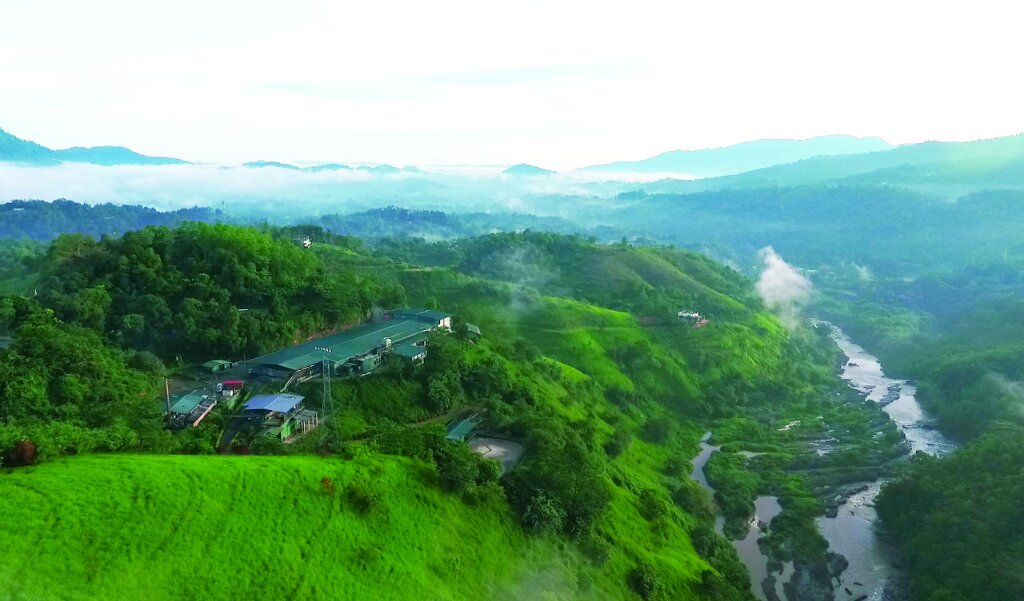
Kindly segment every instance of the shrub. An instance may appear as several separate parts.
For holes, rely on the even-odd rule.
[[[31,440],[23,439],[15,444],[7,453],[4,458],[3,464],[6,466],[15,467],[27,466],[35,464],[37,457],[37,450],[36,446]]]
[[[497,461],[486,459],[481,459],[478,463],[478,470],[476,480],[476,484],[480,485],[484,485],[492,483],[497,483],[501,475],[501,466]]]
[[[632,440],[632,435],[626,430],[620,428],[615,430],[612,436],[603,446],[606,453],[610,458],[616,457],[625,451],[629,446]]]
[[[434,454],[434,458],[442,488],[452,492],[464,492],[476,484],[479,471],[475,455],[460,443],[449,441]]]
[[[639,595],[645,599],[652,599],[656,597],[663,588],[659,573],[653,566],[647,563],[640,563],[629,572],[628,577],[629,584]]]
[[[652,521],[667,518],[670,514],[670,510],[666,501],[656,491],[649,489],[645,489],[640,492],[638,503],[638,509],[645,519]]]
[[[563,529],[566,516],[565,512],[557,505],[555,501],[543,494],[537,494],[528,504],[522,516],[523,525],[528,531],[540,534],[551,534],[559,532]]]
[[[362,515],[367,515],[386,506],[387,495],[385,491],[378,486],[371,482],[361,482],[350,485],[346,490],[345,498],[349,505],[358,513]]]
[[[672,498],[676,505],[691,515],[704,522],[713,522],[716,515],[716,510],[708,494],[696,483],[690,480],[683,480],[678,488],[673,491]]]

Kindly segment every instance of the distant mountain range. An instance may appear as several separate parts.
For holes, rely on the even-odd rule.
[[[64,162],[86,163],[100,165],[157,165],[184,164],[188,162],[174,158],[149,156],[137,153],[127,148],[117,146],[75,147],[64,149],[51,149],[31,141],[21,139],[0,129],[0,161],[5,161],[36,165],[54,165]]]
[[[392,174],[403,172],[420,172],[417,168],[408,166],[401,168],[385,164],[373,166],[352,166],[334,163],[322,164],[306,167],[301,167],[290,164],[273,161],[255,161],[245,163],[241,166],[249,168],[276,168],[290,170],[309,172],[342,171],[363,171],[380,175]]]
[[[1019,189],[1024,187],[1024,133],[1012,136],[965,142],[928,142],[901,146],[882,151],[842,156],[821,156],[726,176],[688,181],[669,179],[639,185],[646,193],[691,193],[712,190],[788,187],[822,185],[900,185],[944,196],[962,194],[969,190],[998,187]]]
[[[503,174],[519,176],[534,176],[551,175],[558,172],[528,164],[522,163],[511,166],[502,172]]]
[[[783,139],[775,140],[757,140],[726,147],[695,150],[673,150],[647,159],[635,161],[621,161],[607,164],[584,167],[580,171],[594,171],[644,173],[675,173],[698,177],[713,177],[744,172],[820,156],[858,154],[892,149],[891,145],[877,137],[864,138],[842,135],[833,135],[800,140]]]

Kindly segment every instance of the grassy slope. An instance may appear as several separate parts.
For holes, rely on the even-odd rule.
[[[576,594],[578,573],[593,571],[594,589],[582,598],[620,597],[624,582],[603,578],[562,541],[525,536],[500,503],[471,506],[421,481],[429,472],[411,460],[378,456],[347,461],[306,457],[91,456],[66,459],[0,477],[0,511],[6,523],[0,537],[0,599],[299,599],[303,598],[386,599],[446,599],[513,598],[517,594],[563,598]],[[344,490],[357,481],[386,495],[383,508],[360,515],[347,500]],[[318,482],[329,476],[339,491],[329,498]]]
[[[615,546],[603,566],[579,559],[572,543],[526,537],[501,503],[474,508],[417,481],[423,471],[400,459],[380,457],[349,463],[304,457],[272,458],[96,457],[68,460],[4,477],[0,484],[19,493],[0,496],[0,508],[22,527],[11,533],[15,544],[0,544],[0,577],[28,598],[45,598],[57,581],[70,599],[103,596],[190,598],[313,597],[329,591],[345,598],[494,598],[529,585],[528,598],[629,598],[626,574],[641,561],[654,566],[664,577],[665,598],[690,599],[708,564],[696,553],[687,534],[696,520],[671,503],[667,519],[651,520],[640,514],[641,492],[653,491],[666,500],[673,484],[662,471],[669,457],[691,458],[704,425],[685,420],[669,445],[636,439],[611,464],[614,498],[595,530]],[[582,300],[562,299],[546,290],[460,275],[443,268],[399,273],[377,261],[339,251],[333,257],[370,277],[405,285],[411,304],[433,301],[482,326],[488,342],[521,336],[537,346],[564,377],[531,379],[528,385],[538,402],[607,436],[623,428],[638,434],[650,416],[674,411],[700,415],[706,394],[720,381],[757,378],[778,371],[787,334],[778,323],[739,299],[750,286],[695,255],[598,246],[600,269],[567,268],[558,280],[559,292]],[[388,491],[387,518],[358,516],[321,496],[318,481],[327,474],[343,489],[349,481],[372,481]],[[648,320],[599,305],[632,295],[663,295],[666,319]],[[588,380],[634,399],[616,404],[602,399],[584,404],[567,383]],[[713,314],[712,325],[699,330],[674,322],[674,312],[681,301]],[[76,503],[50,504],[47,511],[28,513],[29,501],[56,498],[72,489]],[[494,551],[501,544],[522,560],[507,566]],[[177,517],[204,507],[192,528],[182,528]],[[578,582],[593,582],[589,593],[578,593]],[[198,563],[205,552],[210,559],[208,573]],[[27,571],[24,557],[41,556]],[[166,557],[186,558],[182,564],[166,564]],[[381,593],[380,582],[394,583]]]

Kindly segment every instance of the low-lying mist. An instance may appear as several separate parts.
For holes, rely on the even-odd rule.
[[[65,198],[86,203],[138,204],[166,211],[195,206],[217,207],[229,213],[258,213],[285,221],[335,213],[346,213],[387,206],[449,211],[516,212],[577,219],[588,212],[607,208],[606,199],[629,185],[621,182],[591,181],[573,174],[526,177],[505,176],[498,170],[405,170],[393,173],[376,173],[354,169],[316,171],[273,167],[222,166],[197,164],[154,166],[102,166],[69,162],[50,167],[39,167],[0,162],[0,200]]]

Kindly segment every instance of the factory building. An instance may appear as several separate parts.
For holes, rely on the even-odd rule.
[[[249,361],[251,374],[299,383],[320,375],[325,362],[332,367],[335,375],[362,375],[376,369],[387,355],[394,353],[415,362],[422,362],[426,354],[425,340],[432,331],[451,329],[451,315],[440,311],[417,309],[400,309],[387,314],[383,320],[354,327],[345,331],[302,343]]]

